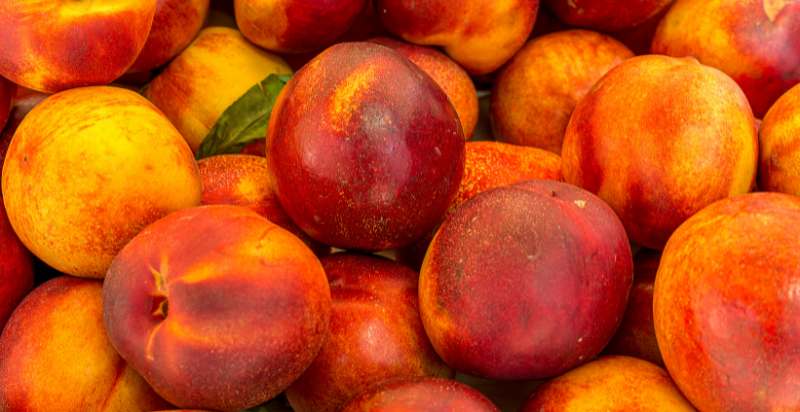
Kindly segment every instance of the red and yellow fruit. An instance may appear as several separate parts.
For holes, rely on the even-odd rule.
[[[693,60],[651,55],[629,59],[610,71],[578,104],[567,127],[562,153],[562,161],[565,180],[595,193],[612,207],[624,223],[631,240],[642,246],[654,249],[661,249],[670,235],[683,221],[712,202],[730,196],[748,192],[754,183],[758,153],[755,123],[747,101],[740,88],[724,73]]]
[[[766,114],[759,130],[760,159],[759,172],[759,189],[766,191],[781,192],[800,196],[800,86],[796,86],[780,98],[770,109]]]
[[[63,276],[46,282],[33,291],[17,308],[0,337],[0,408],[10,411],[27,410],[43,411],[54,410],[67,412],[102,411],[114,412],[133,411],[148,411],[168,408],[168,404],[157,396],[147,384],[115,351],[109,342],[103,324],[102,284],[98,281]]]
[[[164,113],[186,139],[193,151],[197,150],[204,139],[224,111],[248,90],[271,74],[290,74],[291,70],[281,58],[257,48],[246,40],[238,30],[220,27],[211,27],[203,30],[189,47],[174,59],[149,85],[143,94]]]
[[[45,92],[55,92],[81,86],[108,84],[123,74],[133,64],[144,46],[151,28],[156,10],[157,0],[74,1],[48,0],[33,1],[25,0],[5,0],[0,3],[0,27],[4,28],[0,39],[0,75],[22,86]]]
[[[442,89],[409,60],[389,48],[368,42],[339,44],[330,48],[311,61],[292,78],[281,93],[271,115],[268,134],[268,157],[278,196],[283,207],[296,224],[314,239],[336,247],[375,250],[404,246],[423,236],[437,224],[452,201],[463,173],[464,157],[464,138],[457,114]]]
[[[384,37],[373,39],[371,41],[391,48],[405,56],[432,78],[443,90],[453,105],[460,119],[465,139],[470,140],[478,120],[478,101],[476,89],[470,77],[459,65],[443,54],[432,48],[410,44]]]
[[[329,46],[349,30],[365,7],[366,0],[236,0],[234,2],[237,25],[245,36],[254,43],[268,50],[293,53],[314,51]]]
[[[12,139],[3,167],[2,190],[9,219],[19,237],[28,249],[50,266],[66,274],[102,278],[113,258],[124,245],[145,226],[170,212],[199,204],[201,196],[201,184],[191,151],[170,122],[148,101],[132,91],[113,87],[100,86],[74,89],[53,95],[37,105],[23,120]]]
[[[657,14],[668,6],[674,0],[619,0],[615,1],[601,0],[545,0],[545,2],[561,20],[570,25],[606,31],[617,31],[630,28],[641,24]]]
[[[498,140],[514,144],[538,147],[559,154],[569,118],[576,105],[606,72],[633,55],[626,47],[609,36],[585,30],[569,30],[538,37],[525,46],[504,69],[497,80],[492,94],[491,109],[493,130]]]
[[[614,337],[606,349],[607,353],[630,356],[646,360],[658,365],[664,365],[657,343],[653,318],[653,293],[656,271],[657,273],[660,257],[660,253],[648,250],[642,250],[634,257],[634,281],[625,315]]]
[[[209,9],[209,0],[158,0],[151,30],[141,52],[129,70],[131,72],[143,72],[162,66],[188,46],[198,33],[206,19]]]
[[[321,265],[309,248],[296,237],[252,211],[241,207],[223,205],[186,209],[172,214],[149,226],[132,240],[114,260],[104,284],[104,316],[110,341],[123,357],[167,400],[179,407],[234,411],[256,406],[279,394],[301,375],[318,353],[327,335],[331,303],[330,291]]]
[[[763,116],[775,100],[800,81],[800,44],[797,40],[800,35],[800,2],[789,0],[677,0],[660,23],[652,44],[652,52],[680,57],[693,56],[704,64],[718,68],[732,77],[744,90],[757,117]]]
[[[800,241],[796,234],[800,219],[800,200],[793,196],[774,193],[759,193],[735,197],[714,203],[685,222],[671,237],[664,251],[656,278],[654,297],[654,316],[657,339],[667,368],[680,389],[697,408],[703,411],[788,411],[800,409],[800,334],[800,306],[797,301],[800,278]]]
[[[622,356],[606,356],[583,365],[539,387],[520,412],[537,412],[618,411],[663,412],[695,412],[694,407],[684,398],[665,370],[644,360]]]
[[[369,412],[380,411],[403,412],[435,412],[448,411],[471,412],[499,412],[496,406],[488,399],[478,391],[458,382],[446,379],[424,378],[415,378],[395,381],[387,383],[376,389],[363,394],[350,401],[340,412]]]
[[[256,212],[273,223],[287,230],[302,240],[318,254],[326,254],[330,248],[314,241],[294,224],[283,209],[276,196],[269,172],[269,164],[263,156],[259,157],[247,155],[218,155],[203,159],[198,162],[198,167],[203,188],[202,205],[233,205],[245,207]]]
[[[469,0],[458,2],[447,0],[430,0],[422,2],[414,0],[378,0],[377,5],[383,24],[388,30],[410,42],[423,45],[441,46],[449,56],[472,74],[485,74],[495,71],[513,56],[523,45],[530,35],[537,15],[540,0],[513,0],[495,1]]]
[[[436,355],[428,340],[420,320],[417,293],[418,273],[399,264],[382,258],[351,254],[337,254],[321,259],[330,284],[333,301],[329,336],[319,355],[304,373],[287,391],[288,400],[296,412],[336,412],[351,398],[389,379],[423,376],[450,376],[451,372]]]
[[[0,194],[0,332],[13,311],[21,300],[33,288],[33,275],[31,258],[28,252],[17,237],[8,221],[2,199],[2,194]]]
[[[561,182],[537,180],[484,192],[463,205],[444,221],[428,250],[420,275],[420,307],[423,323],[435,349],[448,365],[462,372],[494,379],[536,379],[558,375],[596,356],[611,338],[623,315],[632,281],[632,261],[630,247],[622,225],[611,209],[591,193]]]

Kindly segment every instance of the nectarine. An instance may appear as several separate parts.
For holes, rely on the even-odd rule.
[[[31,258],[28,252],[19,240],[8,221],[2,201],[2,193],[0,193],[0,331],[2,331],[6,322],[17,305],[33,286],[33,275]]]
[[[468,386],[452,380],[431,378],[410,378],[389,382],[374,390],[365,392],[348,403],[340,412],[373,412],[380,411],[403,412],[438,412],[447,411],[470,412],[500,412],[492,402],[479,392]]]
[[[759,173],[759,189],[766,191],[781,192],[800,196],[800,85],[792,88],[775,102],[764,118],[759,131],[760,156]]]
[[[128,71],[133,72],[141,72],[151,70],[163,65],[188,46],[198,33],[206,19],[209,9],[209,0],[158,0],[151,30],[140,54]]]

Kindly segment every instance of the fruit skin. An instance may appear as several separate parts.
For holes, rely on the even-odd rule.
[[[759,171],[759,186],[760,190],[800,195],[800,140],[800,86],[795,86],[780,98],[770,109],[764,118],[759,131],[760,158]]]
[[[148,411],[168,408],[168,404],[157,396],[141,377],[125,363],[110,345],[102,324],[102,286],[99,281],[62,276],[44,283],[28,295],[13,314],[0,338],[0,406],[5,410],[57,410],[66,412],[101,411]]]
[[[23,120],[12,139],[3,167],[2,190],[9,219],[18,236],[28,249],[50,266],[64,273],[79,276],[102,278],[115,255],[143,227],[172,211],[200,204],[201,185],[193,155],[178,132],[154,106],[135,92],[115,87],[97,86],[67,90],[49,97],[37,105]]]
[[[3,130],[5,125],[9,118],[12,105],[12,99],[15,89],[14,84],[3,78],[0,76],[0,132]]]
[[[744,90],[757,117],[762,117],[777,98],[800,81],[800,43],[797,39],[800,34],[800,3],[792,0],[677,0],[659,25],[651,47],[653,53],[677,56],[693,56],[703,63],[720,69],[732,77]]]
[[[355,398],[344,407],[340,412],[368,412],[375,411],[398,412],[435,412],[448,411],[471,412],[500,412],[492,402],[479,392],[472,388],[456,381],[438,378],[413,378],[393,381],[387,383],[378,388],[364,393]]]
[[[657,343],[653,318],[653,292],[656,272],[657,272],[661,253],[650,250],[641,250],[634,258],[634,281],[625,315],[614,337],[606,349],[606,353],[624,355],[643,359],[660,366],[664,365]]]
[[[133,65],[129,68],[129,72],[143,72],[162,66],[188,46],[198,33],[205,22],[209,9],[210,0],[158,0],[151,30],[142,50]]]
[[[31,257],[14,232],[8,220],[2,200],[2,193],[0,193],[0,331],[2,331],[5,324],[13,311],[22,299],[33,287],[33,274]]]
[[[319,355],[304,373],[287,391],[288,400],[296,412],[336,412],[351,398],[389,379],[422,376],[451,377],[451,371],[436,355],[423,329],[418,308],[417,285],[418,274],[410,269],[387,259],[365,255],[349,254],[336,254],[321,259],[330,284],[333,302],[329,336]]]
[[[585,27],[605,31],[617,31],[630,28],[641,24],[657,14],[671,4],[673,0],[625,0],[619,1],[597,0],[545,0],[545,2],[561,20],[572,26]]]
[[[369,40],[391,48],[405,56],[432,78],[444,91],[458,114],[466,141],[470,139],[477,124],[479,110],[477,92],[469,75],[456,63],[445,55],[432,48],[415,45],[384,37]]]
[[[608,36],[587,30],[567,30],[536,38],[523,47],[503,70],[496,82],[491,99],[492,126],[497,139],[505,142],[542,148],[560,155],[563,137],[571,114],[576,105],[605,73],[623,61],[633,56],[632,52],[619,42]]]
[[[665,370],[649,362],[635,358],[623,356],[604,356],[577,368],[539,387],[520,412],[531,412],[610,411],[673,412],[696,411],[678,390]]]
[[[623,315],[632,281],[632,263],[631,250],[622,225],[611,209],[597,197],[581,189],[561,182],[534,180],[484,192],[463,205],[445,220],[430,246],[422,266],[419,289],[422,320],[433,346],[448,365],[459,371],[492,379],[511,380],[537,379],[557,375],[597,355],[612,337]]]
[[[279,57],[261,50],[247,41],[240,32],[234,29],[219,27],[212,27],[202,30],[192,44],[173,60],[160,75],[155,78],[144,91],[144,95],[163,111],[188,142],[193,151],[197,150],[205,137],[223,112],[248,90],[271,74],[291,74],[291,68]]]
[[[433,46],[441,46],[448,55],[470,73],[478,75],[487,74],[496,70],[512,57],[525,43],[533,28],[539,6],[539,0],[507,0],[490,2],[481,0],[467,0],[459,2],[448,0],[377,0],[377,6],[384,26],[391,32],[412,43]]]
[[[697,408],[704,411],[787,411],[800,409],[800,353],[797,349],[800,345],[800,306],[797,300],[797,286],[800,282],[800,241],[796,234],[800,219],[800,200],[793,196],[775,193],[755,193],[719,201],[706,208],[681,225],[666,245],[656,278],[654,297],[654,316],[657,339],[667,368],[680,389]]]
[[[463,173],[464,161],[464,140],[458,116],[442,90],[433,80],[407,59],[389,48],[369,42],[336,44],[319,55],[296,74],[283,89],[271,115],[267,140],[269,161],[281,204],[296,224],[313,238],[325,244],[345,249],[382,250],[406,245],[423,236],[438,223],[455,195]]]
[[[561,169],[561,160],[559,156],[541,149],[514,145],[491,141],[466,142],[465,149],[465,165],[464,174],[455,198],[448,209],[448,214],[453,212],[464,203],[478,194],[491,189],[533,179],[562,180]],[[398,261],[415,268],[419,269],[428,247],[435,233],[433,230],[427,236],[408,246],[397,251]]]
[[[119,353],[168,401],[179,407],[234,411],[256,406],[279,394],[304,371],[318,353],[327,334],[331,303],[330,291],[321,264],[308,247],[293,235],[250,210],[238,206],[218,205],[186,209],[172,214],[150,225],[130,242],[114,260],[104,284],[104,319],[110,340]]]
[[[122,75],[134,62],[145,44],[155,13],[157,0],[122,0],[100,4],[93,2],[46,0],[32,2],[28,0],[5,0],[0,3],[0,25],[3,29],[3,34],[0,38],[0,75],[22,86],[44,92],[55,92],[82,86],[107,84]]]
[[[642,246],[653,249],[661,249],[672,232],[686,219],[707,205],[719,199],[748,192],[754,183],[758,153],[755,123],[745,96],[734,82],[722,72],[689,59],[650,55],[636,57],[623,62],[604,76],[576,107],[568,124],[562,151],[562,163],[565,180],[597,194],[615,210],[624,224],[631,240]]]
[[[366,0],[234,0],[236,22],[243,34],[252,42],[268,50],[292,53],[307,52],[329,46],[348,31],[365,7]]]
[[[241,206],[252,210],[277,225],[287,230],[302,240],[318,255],[328,254],[331,248],[314,241],[294,224],[283,209],[278,200],[269,173],[269,164],[264,157],[245,155],[218,155],[202,159],[198,163],[199,172],[203,187],[203,194],[201,204],[206,205],[214,205],[223,204]]]

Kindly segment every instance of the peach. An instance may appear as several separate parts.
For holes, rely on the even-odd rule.
[[[412,378],[396,380],[389,382],[374,390],[365,392],[348,403],[340,412],[375,412],[379,411],[394,412],[435,412],[448,411],[471,412],[500,412],[492,402],[479,392],[468,386],[455,381],[438,378]]]
[[[478,120],[478,101],[476,89],[469,75],[457,64],[445,55],[432,48],[414,45],[384,37],[372,39],[371,41],[391,48],[405,56],[432,78],[444,91],[453,105],[460,119],[465,139],[470,140]]]
[[[140,54],[128,71],[135,72],[143,72],[162,66],[188,46],[198,33],[207,17],[209,9],[209,0],[158,0],[151,30]]]
[[[560,154],[565,131],[571,114],[577,104],[606,72],[634,54],[623,45],[610,37],[599,33],[583,30],[568,30],[539,37],[528,43],[503,70],[495,84],[491,99],[491,115],[493,130],[498,140],[511,143],[542,148]]]
[[[545,0],[545,2],[561,20],[570,25],[606,31],[616,31],[633,27],[639,25],[657,14],[671,4],[673,0],[623,0],[619,1],[597,0]]]
[[[25,295],[32,289],[34,280],[33,276],[31,256],[19,240],[8,221],[2,199],[2,193],[0,193],[0,331],[2,331],[6,322],[15,308]]]
[[[0,25],[3,29],[3,34],[0,38],[0,75],[22,86],[45,92],[55,92],[80,86],[108,84],[123,74],[134,62],[144,46],[154,18],[157,0],[73,1],[51,0],[30,1],[26,0],[5,0],[0,3]]]
[[[664,250],[656,278],[654,294],[654,317],[657,339],[667,368],[678,386],[690,401],[701,411],[785,411],[800,410],[800,323],[800,306],[797,299],[800,282],[800,240],[797,236],[797,228],[800,223],[800,199],[789,195],[774,193],[756,193],[719,201],[707,207],[682,224],[669,240]]]
[[[296,74],[283,89],[272,112],[267,138],[269,162],[279,200],[293,221],[314,239],[334,247],[370,250],[380,250],[404,246],[425,235],[439,222],[457,191],[464,167],[464,139],[458,116],[445,94],[435,82],[410,61],[390,48],[367,42],[337,44],[319,55]]]
[[[800,84],[791,89],[779,99],[774,104],[767,113],[761,125],[759,134],[760,140],[759,188],[765,191],[781,192],[800,196]]]
[[[104,284],[104,317],[110,341],[122,356],[167,400],[178,407],[229,411],[236,411],[258,405],[276,396],[297,379],[317,355],[327,335],[331,303],[329,287],[318,259],[302,241],[251,210],[239,206],[217,205],[186,209],[173,213],[147,227],[128,244],[113,261]]]
[[[539,6],[539,0],[509,0],[495,1],[469,0],[458,2],[447,0],[429,0],[421,2],[414,0],[377,0],[377,6],[384,25],[389,31],[412,43],[434,46],[441,46],[450,57],[471,73],[478,75],[487,74],[496,70],[512,57],[525,43],[532,31]]]
[[[668,412],[694,412],[694,408],[681,394],[665,370],[644,360],[622,356],[605,356],[577,368],[541,386],[531,397],[520,412],[615,411]]]
[[[733,78],[743,89],[757,117],[762,117],[773,103],[785,92],[800,81],[800,44],[797,40],[800,35],[800,3],[792,0],[746,0],[740,1],[718,0],[677,0],[659,24],[651,48],[653,53],[664,54],[678,57],[693,56],[703,63],[720,69]]]
[[[65,412],[102,411],[148,411],[169,407],[167,403],[158,397],[146,383],[114,350],[107,338],[102,321],[102,287],[99,281],[63,276],[44,283],[27,296],[13,314],[0,337],[0,409],[11,411],[25,410],[38,411],[56,410]]]
[[[617,212],[625,226],[630,239],[643,247],[661,249],[672,232],[686,219],[707,205],[719,199],[748,192],[754,184],[758,152],[755,123],[745,96],[735,82],[719,70],[700,64],[696,60],[650,55],[636,57],[623,62],[604,76],[575,108],[566,131],[562,152],[562,163],[565,180],[597,194]]]
[[[318,356],[307,370],[287,391],[288,400],[296,412],[336,412],[351,398],[389,379],[422,376],[450,377],[451,372],[436,355],[423,329],[418,309],[417,284],[418,274],[404,266],[384,258],[352,254],[336,254],[321,259],[330,284],[333,301],[329,337]]]
[[[198,166],[203,188],[202,204],[207,205],[224,204],[242,206],[252,210],[279,226],[287,230],[302,240],[317,254],[326,254],[330,248],[314,241],[294,224],[283,209],[278,200],[269,173],[269,164],[264,157],[245,155],[219,155],[202,159],[198,162]]]
[[[294,53],[311,51],[329,46],[350,29],[365,6],[366,0],[234,0],[236,22],[243,34],[252,42],[268,50]]]
[[[8,121],[10,112],[12,107],[11,103],[14,92],[14,86],[12,83],[1,77],[0,78],[0,132],[2,131],[7,121]]]
[[[465,202],[482,192],[495,188],[534,179],[562,180],[561,169],[561,160],[559,156],[541,149],[514,145],[491,141],[466,142],[466,150],[464,175],[455,198],[451,204],[448,213],[452,213]],[[415,268],[419,268],[434,234],[432,231],[428,236],[409,246],[398,251],[398,260]]]
[[[648,250],[642,250],[634,257],[634,281],[625,315],[614,338],[605,350],[609,353],[630,356],[646,360],[658,365],[664,365],[657,343],[653,318],[653,289],[660,258],[660,252]]]
[[[196,151],[221,114],[248,90],[271,74],[290,74],[291,70],[281,58],[261,50],[250,43],[235,29],[216,27],[203,29],[193,43],[169,64],[163,72],[154,79],[144,91],[144,95],[160,109],[182,134],[192,149]]]
[[[201,197],[201,183],[191,151],[175,128],[153,105],[136,93],[121,88],[97,86],[67,90],[49,97],[35,107],[23,120],[12,139],[3,167],[2,190],[10,222],[26,247],[47,264],[66,274],[102,278],[115,255],[143,227],[172,211],[199,204]]]
[[[595,356],[609,342],[623,315],[632,281],[631,250],[622,225],[611,209],[595,196],[579,188],[556,181],[534,180],[484,192],[466,203],[449,216],[441,226],[429,248],[421,270],[419,290],[421,315],[425,329],[436,351],[448,365],[462,372],[492,379],[514,380],[537,379],[557,375]]]

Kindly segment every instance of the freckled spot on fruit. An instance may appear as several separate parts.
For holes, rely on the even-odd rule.
[[[356,69],[347,76],[335,87],[331,97],[331,111],[330,115],[332,127],[339,132],[345,132],[352,116],[357,110],[363,102],[363,95],[371,90],[372,84],[379,79],[377,72],[378,68],[374,65],[366,65]]]

